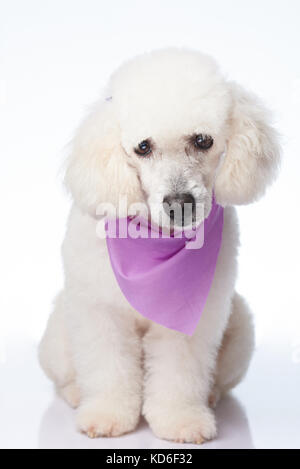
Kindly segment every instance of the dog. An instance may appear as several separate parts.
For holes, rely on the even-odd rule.
[[[280,147],[277,131],[272,127],[270,114],[258,98],[223,76],[214,60],[198,51],[171,48],[144,54],[125,63],[113,74],[103,94],[78,129],[72,142],[65,174],[65,184],[72,197],[73,202],[62,251],[66,284],[55,300],[54,308],[39,348],[39,360],[46,374],[55,384],[57,391],[72,407],[77,408],[77,429],[91,437],[114,437],[133,431],[143,414],[157,438],[186,443],[200,443],[214,438],[217,432],[214,408],[221,397],[240,382],[248,369],[254,348],[254,329],[251,313],[245,300],[235,290],[239,233],[235,205],[248,204],[260,198],[276,176],[280,160]],[[195,219],[198,225],[210,214],[213,197],[224,209],[224,221],[221,246],[212,283],[202,315],[192,337],[162,326],[144,317],[130,305],[122,293],[112,269],[105,240],[97,236],[97,207],[104,202],[120,208],[120,198],[125,196],[129,204],[145,204],[155,222],[163,226],[169,217],[166,211],[159,210],[165,203],[167,197],[175,198],[181,204],[186,198],[204,206],[203,215]]]

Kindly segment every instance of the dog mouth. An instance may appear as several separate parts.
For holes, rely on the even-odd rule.
[[[176,231],[195,230],[205,219],[209,214],[211,206],[211,200],[210,191],[203,185],[188,183],[185,180],[185,184],[178,185],[168,184],[170,189],[166,191],[159,190],[154,192],[144,190],[144,201],[147,207],[147,216],[149,224],[155,226],[163,231],[173,233]],[[177,191],[180,186],[181,191]]]
[[[207,216],[205,205],[201,200],[201,202],[193,201],[187,202],[185,197],[185,203],[180,203],[177,201],[170,203],[164,199],[163,203],[159,204],[150,204],[149,222],[159,228],[165,233],[169,232],[172,236],[176,232],[188,231],[197,229]]]
[[[171,227],[183,227],[192,224],[196,222],[196,202],[194,196],[188,192],[183,193],[177,193],[165,196],[163,200],[163,209],[170,221]]]

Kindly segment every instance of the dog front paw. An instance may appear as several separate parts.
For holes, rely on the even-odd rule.
[[[122,408],[116,403],[109,403],[104,400],[96,399],[87,401],[79,407],[77,415],[77,427],[79,431],[85,434],[90,438],[105,437],[116,437],[134,430],[139,422],[140,412],[136,405],[134,408]]]
[[[211,409],[205,406],[197,407],[192,406],[183,408],[179,406],[169,407],[170,408],[148,410],[148,412],[145,412],[145,416],[152,430],[157,437],[162,439],[174,441],[180,443],[188,443],[201,444],[208,440],[212,439],[217,435],[215,416]]]

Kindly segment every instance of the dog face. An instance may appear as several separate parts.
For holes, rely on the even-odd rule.
[[[156,224],[164,227],[169,225],[177,227],[197,225],[208,215],[211,207],[213,180],[219,155],[209,146],[214,144],[213,137],[202,134],[195,134],[182,135],[170,141],[149,139],[143,141],[131,150],[131,165],[136,170],[147,205],[152,219]]]
[[[66,174],[66,182],[77,204],[94,216],[98,204],[108,202],[118,206],[121,197],[126,196],[129,203],[146,202],[154,221],[163,226],[171,222],[177,226],[198,224],[209,214],[213,193],[220,205],[249,203],[259,197],[274,177],[279,159],[279,149],[276,133],[268,123],[269,117],[261,103],[254,97],[235,84],[225,80],[212,59],[197,52],[171,49],[152,53],[137,58],[125,64],[112,76],[104,97],[93,109],[75,136]]]

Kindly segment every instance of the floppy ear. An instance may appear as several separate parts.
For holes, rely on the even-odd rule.
[[[110,203],[117,207],[120,197],[127,196],[129,204],[140,200],[140,187],[136,173],[127,163],[127,157],[121,145],[119,125],[115,115],[112,102],[108,101],[102,101],[96,105],[78,129],[71,144],[71,153],[67,161],[67,167],[65,175],[65,185],[70,192],[76,204],[84,211],[94,216],[98,205],[102,203]]]
[[[227,144],[227,153],[217,176],[215,184],[215,194],[217,202],[222,205],[247,204],[259,198],[264,192],[267,186],[272,182],[276,175],[280,159],[280,148],[277,132],[269,125],[270,118],[269,114],[257,97],[245,91],[238,85],[230,83],[233,99],[233,106],[231,118],[229,124],[229,138]]]

